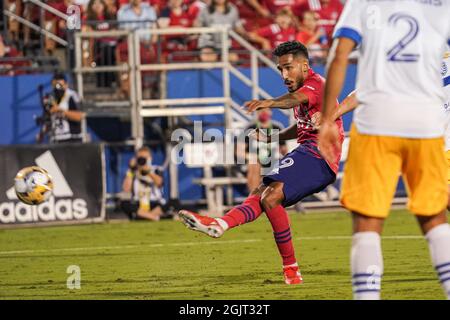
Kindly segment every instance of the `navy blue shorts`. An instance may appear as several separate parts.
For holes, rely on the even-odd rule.
[[[309,195],[319,192],[335,181],[336,176],[324,159],[313,157],[303,146],[299,146],[281,159],[277,167],[267,175],[263,176],[263,183],[267,186],[276,181],[284,183],[283,190],[285,198],[282,204],[285,207],[293,205]]]

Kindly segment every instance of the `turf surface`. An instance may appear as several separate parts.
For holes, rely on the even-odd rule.
[[[343,212],[291,215],[296,252],[299,259],[305,283],[299,286],[287,286],[283,284],[279,258],[268,221],[264,216],[255,222],[229,231],[220,239],[212,239],[202,234],[190,231],[177,221],[108,223],[95,225],[6,230],[0,230],[0,299],[352,299],[349,268],[350,228],[350,216]],[[386,222],[383,241],[385,271],[382,286],[382,299],[445,299],[430,262],[426,241],[421,236],[414,218],[404,211],[394,211]],[[67,290],[67,267],[75,264],[81,269],[81,290]]]

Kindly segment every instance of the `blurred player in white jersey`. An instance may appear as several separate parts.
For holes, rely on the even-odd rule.
[[[442,68],[441,73],[442,73],[444,89],[446,93],[446,101],[444,105],[444,109],[446,118],[445,141],[446,158],[448,166],[447,171],[447,182],[449,186],[449,196],[450,194],[450,51],[445,53],[443,62],[442,63]],[[450,196],[447,208],[450,210]]]
[[[442,57],[450,39],[449,0],[430,0],[426,1],[406,0],[348,0],[336,26],[325,91],[323,117],[319,138],[319,149],[325,158],[329,157],[337,146],[337,131],[333,122],[333,103],[340,92],[344,81],[349,55],[356,47],[359,51],[356,97],[359,105],[354,112],[354,124],[351,131],[349,152],[343,177],[341,199],[342,204],[353,213],[353,236],[351,254],[352,285],[355,299],[380,299],[383,262],[380,236],[385,218],[388,216],[398,180],[398,175],[401,171],[408,193],[408,208],[416,216],[422,231],[428,241],[432,259],[446,296],[450,299],[450,226],[447,221],[446,212],[448,193],[446,174],[447,166],[444,151],[445,118],[442,113],[442,106],[446,101],[441,78]]]

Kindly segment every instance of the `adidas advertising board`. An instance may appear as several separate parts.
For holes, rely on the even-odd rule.
[[[24,225],[39,225],[99,222],[104,220],[104,211],[105,195],[103,146],[95,144],[71,144],[69,145],[29,145],[0,147],[0,169],[2,173],[0,177],[0,227]],[[13,185],[16,174],[21,168],[36,165],[47,170],[52,177],[54,184],[53,194],[48,201],[36,206],[31,206],[18,201]]]

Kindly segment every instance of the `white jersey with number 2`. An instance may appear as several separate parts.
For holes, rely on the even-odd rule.
[[[360,51],[357,76],[356,95],[359,105],[354,114],[354,122],[359,132],[363,134],[417,138],[434,138],[444,135],[445,120],[442,114],[442,107],[446,99],[441,76],[442,58],[450,40],[450,0],[348,0],[334,31],[334,38],[346,37],[355,41]]]

